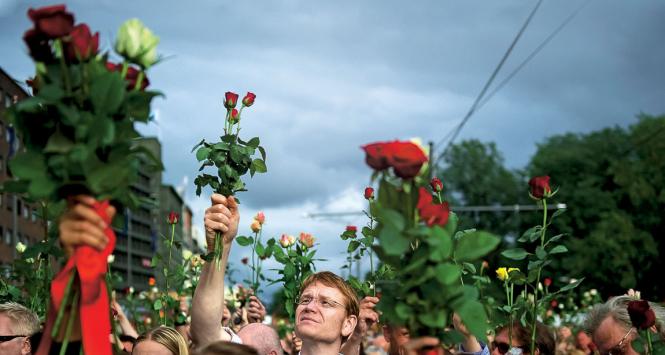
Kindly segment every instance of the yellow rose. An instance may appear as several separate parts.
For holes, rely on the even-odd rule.
[[[505,267],[501,267],[496,270],[496,272],[497,278],[502,281],[505,281],[508,277],[508,272],[506,268]]]

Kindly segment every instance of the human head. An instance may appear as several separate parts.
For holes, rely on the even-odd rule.
[[[642,349],[633,349],[632,342],[637,338],[637,333],[633,327],[627,308],[629,302],[636,299],[632,296],[618,296],[610,299],[605,303],[595,305],[588,314],[584,324],[585,331],[591,335],[593,342],[597,347],[601,354],[607,354],[612,348],[620,347],[625,354],[636,354],[642,352]],[[654,311],[656,318],[656,322],[655,326],[661,338],[665,339],[665,309],[659,305],[649,302],[650,307]]]
[[[400,350],[410,339],[410,334],[408,329],[404,327],[395,326],[387,325],[382,326],[383,336],[386,341],[389,345],[388,351],[389,355],[398,355],[402,352]]]
[[[530,325],[524,326],[519,322],[512,323],[512,344],[509,346],[509,325],[505,325],[497,330],[492,346],[491,355],[504,355],[506,350],[511,346],[521,348],[524,354],[530,354],[531,334],[532,329]],[[536,337],[535,341],[536,349],[534,355],[554,355],[556,346],[554,335],[548,327],[538,321],[536,324]]]
[[[256,349],[259,355],[281,355],[282,353],[279,335],[275,329],[268,325],[260,323],[251,323],[240,329],[241,330],[237,333],[244,344]]]
[[[17,337],[0,343],[0,353],[10,355],[23,355],[30,354],[33,350],[30,343],[30,336],[39,331],[40,324],[38,316],[25,307],[17,303],[11,302],[0,304],[0,335],[5,336],[19,336]]]
[[[296,335],[303,340],[303,347],[309,342],[340,343],[351,335],[356,325],[359,313],[359,304],[354,291],[343,279],[331,272],[326,271],[313,274],[306,278],[300,289],[300,301],[307,299],[311,301],[307,304],[298,304],[296,308]]]
[[[225,341],[219,341],[210,344],[199,350],[198,350],[193,354],[198,355],[259,355],[259,353],[253,348],[249,346]]]
[[[139,336],[133,348],[132,355],[153,355],[157,354],[162,355],[188,355],[188,346],[181,334],[173,328],[164,326],[159,327],[151,330]]]

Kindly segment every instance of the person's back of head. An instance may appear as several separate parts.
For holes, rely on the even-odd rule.
[[[174,355],[188,355],[189,353],[188,347],[186,341],[178,331],[173,328],[165,326],[160,326],[160,327],[152,329],[138,337],[133,348],[132,354],[137,355],[148,354],[152,349],[150,351],[146,350],[148,343],[160,347],[164,347]]]
[[[7,336],[12,336],[13,338],[3,342],[3,350],[8,354],[12,354],[29,353],[37,349],[31,345],[30,337],[39,332],[40,328],[40,322],[37,315],[25,307],[17,303],[10,302],[0,304],[0,335]]]
[[[237,335],[242,339],[244,344],[256,349],[259,355],[281,355],[282,353],[279,335],[275,329],[268,325],[260,323],[251,323],[241,328]]]
[[[240,344],[229,342],[223,341],[219,341],[209,344],[201,349],[196,351],[193,355],[259,355],[259,353],[253,348],[247,345]]]

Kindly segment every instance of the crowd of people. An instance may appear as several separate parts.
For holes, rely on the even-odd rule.
[[[139,335],[120,306],[114,300],[112,306],[121,334],[110,336],[110,341],[119,352],[140,355],[233,354],[290,355],[385,354],[394,355],[455,353],[464,354],[530,354],[533,329],[516,322],[495,330],[487,343],[478,340],[469,332],[457,315],[453,315],[453,325],[464,337],[463,341],[449,349],[442,349],[437,338],[411,337],[408,328],[382,323],[376,308],[381,299],[367,296],[360,300],[345,280],[331,272],[325,271],[313,274],[302,283],[295,311],[295,331],[280,339],[274,324],[265,324],[266,308],[258,297],[252,296],[244,306],[232,315],[226,307],[224,297],[224,283],[226,266],[238,228],[240,216],[235,198],[214,194],[204,218],[208,248],[213,251],[216,233],[221,232],[223,245],[220,265],[208,262],[204,266],[190,308],[185,303],[182,310],[191,313],[191,324],[178,324],[174,327],[159,326]],[[627,309],[631,296],[618,296],[595,306],[588,314],[584,326],[577,328],[563,325],[555,329],[538,323],[535,334],[535,352],[539,355],[562,354],[635,354],[643,351],[632,346],[639,335],[630,318]],[[63,248],[69,255],[76,246],[86,245],[102,250],[108,242],[104,231],[106,225],[92,208],[95,199],[79,196],[62,217],[59,224],[59,237]],[[0,354],[15,355],[37,353],[42,335],[39,317],[23,306],[15,303],[0,304]],[[54,339],[49,353],[58,353],[64,342],[68,342],[67,353],[76,354],[82,353],[80,322],[76,322],[68,339]],[[655,325],[649,331],[665,340],[665,308],[651,303],[656,319]],[[112,206],[106,211],[111,217],[116,213]],[[85,354],[94,354],[94,350],[86,349]]]

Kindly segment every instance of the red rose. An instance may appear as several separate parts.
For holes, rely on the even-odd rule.
[[[231,109],[235,108],[238,100],[239,95],[232,92],[226,92],[225,94],[225,98],[224,105],[227,109]]]
[[[552,300],[550,303],[550,304],[552,308],[556,308],[558,305],[558,304],[557,300]]]
[[[86,24],[79,24],[73,28],[70,34],[69,39],[65,44],[65,49],[66,57],[69,61],[86,60],[97,53],[99,44],[99,34],[98,32],[92,35],[89,28]]]
[[[439,192],[442,191],[443,187],[443,185],[441,181],[438,177],[433,177],[430,183],[430,185],[435,192]]]
[[[245,257],[241,259],[241,263],[247,265],[249,260],[249,258],[247,257]]]
[[[437,225],[441,226],[445,226],[448,220],[450,211],[448,203],[438,204],[433,204],[433,199],[430,193],[425,188],[421,187],[419,191],[419,200],[417,204],[417,208],[419,211],[420,219],[424,221],[429,226]]]
[[[391,166],[390,165],[388,158],[390,154],[388,150],[391,148],[387,143],[378,142],[380,143],[374,143],[363,146],[362,148],[366,153],[366,163],[373,169],[379,171],[383,170]]]
[[[530,179],[528,183],[530,187],[530,193],[532,197],[539,200],[545,197],[549,197],[551,190],[549,183],[550,177],[548,176],[538,176]]]
[[[55,59],[52,52],[50,44],[48,42],[48,38],[33,28],[24,33],[23,39],[27,46],[28,46],[29,54],[35,61],[42,62],[50,62]]]
[[[353,232],[357,232],[357,228],[358,227],[354,226],[351,225],[346,227],[346,231]]]
[[[391,162],[391,164],[396,175],[404,179],[410,179],[418,175],[424,163],[428,161],[428,157],[424,153],[420,147],[411,142],[397,142],[399,141],[393,143]]]
[[[65,10],[65,5],[56,5],[34,9],[30,8],[28,11],[28,16],[33,22],[37,31],[51,39],[62,37],[70,33],[73,28],[74,22],[74,16]]]
[[[364,193],[364,195],[365,199],[369,200],[373,198],[374,198],[374,189],[371,187],[366,187]]]
[[[552,283],[552,279],[548,277],[543,280],[543,283],[545,287],[549,287]]]
[[[405,142],[396,141],[392,142],[380,142],[368,144],[362,147],[366,153],[366,163],[375,170],[380,171],[392,166],[396,175],[404,179],[409,179],[414,177],[419,173],[422,166],[428,159],[422,150],[415,144],[411,142]]]
[[[133,67],[129,66],[126,74],[124,79],[127,81],[127,90],[130,91],[134,90],[134,88],[138,79],[139,70],[138,70]],[[110,71],[115,71],[122,72],[122,64],[115,64],[110,62],[106,62],[106,68]],[[148,77],[144,75],[141,85],[140,90],[145,90],[146,87],[149,86],[149,82]]]
[[[242,103],[244,106],[248,107],[252,105],[253,104],[256,97],[255,93],[247,92],[246,96],[243,98]]]
[[[235,109],[232,109],[230,117],[230,121],[235,124],[236,123],[238,122],[239,118],[239,114],[238,110],[234,108]]]
[[[656,320],[655,314],[653,310],[650,306],[648,301],[644,300],[633,300],[628,303],[627,309],[632,323],[634,327],[638,328],[643,330],[648,329],[654,325]]]
[[[168,223],[171,224],[177,224],[179,219],[179,214],[173,211],[171,211],[168,216]]]

